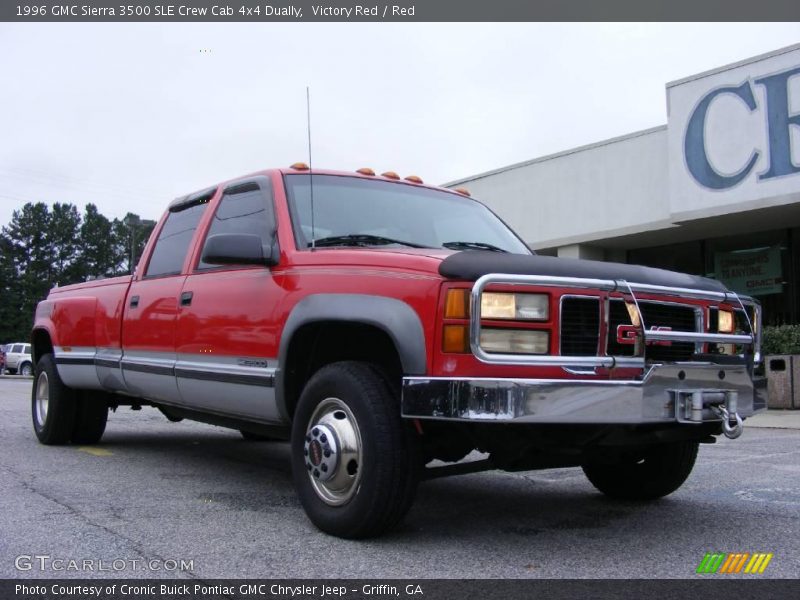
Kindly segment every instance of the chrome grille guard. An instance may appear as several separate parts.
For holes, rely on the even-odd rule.
[[[718,292],[686,288],[669,287],[618,280],[492,273],[478,278],[472,287],[470,302],[470,344],[472,352],[480,361],[488,364],[558,366],[569,368],[619,368],[624,367],[645,368],[646,341],[665,341],[746,345],[753,346],[753,360],[760,363],[761,308],[759,304],[750,296],[741,296],[733,292]],[[641,355],[632,357],[596,356],[569,356],[506,354],[487,353],[480,347],[481,321],[481,296],[485,288],[493,284],[528,285],[551,287],[576,288],[620,293],[630,298],[638,311],[640,325],[639,332],[643,340]],[[706,300],[738,304],[746,318],[750,334],[726,334],[685,331],[648,330],[636,296],[636,292],[649,294]],[[752,321],[745,306],[752,307],[755,322]],[[608,322],[601,324],[608,336]]]

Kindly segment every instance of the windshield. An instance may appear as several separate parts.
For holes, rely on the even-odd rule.
[[[447,192],[417,186],[345,176],[315,175],[313,179],[315,245],[319,247],[352,246],[379,246],[493,250],[518,254],[531,253],[521,240],[497,217],[488,209],[477,201]],[[285,176],[288,197],[298,249],[311,247],[312,231],[309,174]]]

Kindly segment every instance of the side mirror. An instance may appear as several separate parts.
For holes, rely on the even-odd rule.
[[[273,248],[274,244],[267,248],[263,246],[261,237],[253,234],[237,233],[233,234],[218,234],[209,237],[206,241],[202,257],[202,261],[209,264],[230,265],[254,265],[271,266],[277,264],[277,253]]]

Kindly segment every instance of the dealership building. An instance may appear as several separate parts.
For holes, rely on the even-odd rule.
[[[445,185],[466,188],[514,227],[531,248],[542,254],[633,263],[714,277],[735,290],[757,297],[763,303],[765,324],[800,323],[800,69],[800,44],[665,84],[668,124],[468,177]]]

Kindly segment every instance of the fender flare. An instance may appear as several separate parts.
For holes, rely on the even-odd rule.
[[[357,323],[373,326],[385,332],[391,339],[398,353],[404,373],[411,375],[424,375],[427,369],[427,356],[425,336],[420,318],[411,306],[400,300],[388,297],[359,294],[313,294],[298,302],[292,310],[281,333],[275,389],[279,412],[288,419],[288,413],[284,392],[283,369],[286,364],[291,340],[298,329],[313,322],[334,321]]]

